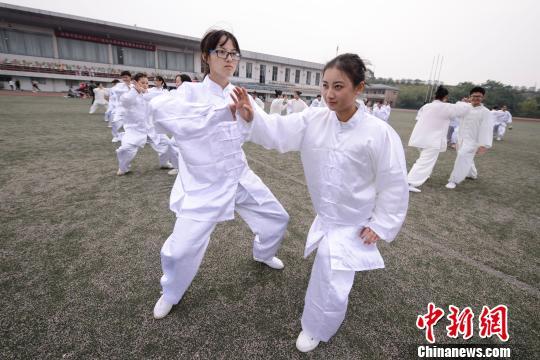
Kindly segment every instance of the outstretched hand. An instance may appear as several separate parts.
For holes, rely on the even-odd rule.
[[[365,242],[363,243],[368,245],[373,244],[379,240],[380,238],[375,232],[368,227],[364,227],[358,236]]]
[[[232,94],[230,95],[233,101],[233,104],[230,104],[230,108],[233,113],[238,112],[243,119],[248,122],[252,122],[254,115],[254,110],[249,99],[249,96],[246,89],[241,87],[235,87],[233,91],[234,95]]]

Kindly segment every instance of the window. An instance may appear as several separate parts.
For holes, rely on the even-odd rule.
[[[310,85],[311,81],[311,73],[312,75],[311,71],[307,71],[306,80],[306,84],[309,85]]]
[[[295,70],[295,82],[297,85],[300,81],[300,70]]]
[[[6,29],[0,29],[0,53],[7,53],[24,55],[53,58],[53,50],[52,35],[47,35],[34,33],[24,32],[16,30]]]
[[[285,71],[285,82],[290,82],[290,68],[286,68]]]
[[[46,84],[46,79],[44,78],[33,78],[33,77],[30,79],[32,83],[33,82],[35,81],[39,84],[44,85]]]
[[[113,46],[113,59],[115,64],[144,67],[149,68],[155,68],[155,54],[153,51],[149,51],[138,49],[117,46]]]
[[[246,78],[250,78],[251,80],[252,76],[252,63],[248,63],[250,62],[246,63]]]
[[[165,69],[172,70],[193,72],[194,66],[194,58],[193,54],[189,53],[185,53],[169,51],[158,50],[158,65],[160,69]]]
[[[109,63],[108,52],[108,46],[104,44],[58,37],[57,39],[58,45],[59,57],[63,59],[85,61],[103,63]]]
[[[273,66],[272,69],[272,81],[277,81],[278,72],[278,68],[277,66]]]
[[[240,64],[238,63],[236,67],[235,72],[233,74],[234,77],[239,77],[239,72]]]
[[[320,85],[320,74],[318,71],[316,74],[315,81],[315,85],[318,86]]]
[[[265,78],[266,66],[264,65],[260,65],[260,77],[259,82],[261,83],[265,83]]]

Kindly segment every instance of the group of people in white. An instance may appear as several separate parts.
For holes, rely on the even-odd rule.
[[[446,152],[448,144],[457,150],[456,159],[446,187],[448,189],[454,189],[467,178],[474,180],[479,176],[474,161],[476,155],[483,155],[492,145],[494,135],[497,140],[502,140],[507,124],[512,123],[512,118],[505,105],[504,110],[495,109],[491,111],[484,106],[485,89],[481,87],[475,87],[470,90],[469,96],[454,104],[448,103],[449,91],[441,85],[436,91],[434,101],[425,105],[418,111],[415,124],[408,145],[420,149],[420,154],[408,174],[409,192],[422,192],[418,187],[425,183],[432,173],[440,152]]]
[[[205,75],[203,82],[193,82],[185,75],[177,76],[175,90],[168,91],[164,79],[157,76],[154,88],[149,89],[147,76],[140,73],[132,77],[126,70],[107,94],[102,85],[95,89],[96,99],[90,113],[109,100],[105,117],[112,131],[113,142],[121,141],[121,146],[116,150],[119,167],[117,175],[127,174],[138,149],[149,143],[158,154],[160,166],[178,174],[170,195],[170,209],[177,215],[174,229],[161,248],[162,292],[152,311],[156,320],[165,317],[182,298],[196,275],[217,222],[232,220],[236,213],[246,221],[253,233],[253,259],[273,269],[281,270],[286,265],[277,257],[290,216],[267,186],[249,167],[242,149],[243,143],[249,141],[280,152],[296,151],[300,153],[309,192],[316,214],[307,236],[304,257],[317,250],[306,293],[300,331],[296,343],[298,350],[305,352],[315,349],[321,341],[326,342],[335,335],[344,319],[356,272],[384,268],[384,262],[375,244],[381,239],[391,243],[399,231],[407,214],[409,192],[427,180],[440,152],[446,150],[450,118],[460,117],[457,160],[448,187],[454,187],[467,176],[477,176],[473,161],[475,153],[490,147],[492,138],[485,131],[491,124],[491,113],[481,105],[484,92],[480,87],[471,91],[470,102],[446,103],[448,91],[442,87],[437,91],[436,100],[420,109],[409,145],[422,149],[420,156],[407,176],[404,152],[400,137],[388,123],[391,107],[378,102],[371,110],[358,98],[365,88],[365,65],[357,54],[341,54],[325,65],[322,80],[322,93],[308,106],[296,91],[290,100],[278,90],[267,114],[258,95],[249,96],[246,89],[232,85],[230,81],[241,57],[240,45],[234,35],[225,30],[212,30],[205,35],[200,44]]]

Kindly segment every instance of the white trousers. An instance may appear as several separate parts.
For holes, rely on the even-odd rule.
[[[150,146],[157,152],[159,160],[160,166],[166,166],[169,161],[176,167],[178,163],[178,158],[177,154],[172,147],[170,141],[164,134],[157,143],[148,138]],[[126,137],[122,137],[122,144],[116,151],[120,171],[125,172],[129,170],[130,166],[138,151],[139,147],[131,143],[125,141]]]
[[[177,304],[181,299],[194,278],[202,261],[212,233],[216,225],[216,222],[199,221],[178,217],[173,232],[165,242],[161,250],[161,261],[163,273],[161,280],[164,298],[168,303]],[[283,207],[271,193],[267,197],[267,201],[260,206],[239,183],[236,195],[235,207],[237,212],[244,220],[255,234],[253,245],[253,257],[258,259],[265,260],[272,258],[278,251],[289,220],[289,216]]]
[[[413,186],[420,186],[430,177],[439,155],[439,149],[428,148],[420,150],[420,155],[412,167],[408,174],[408,183]]]
[[[121,129],[123,125],[121,121],[110,121],[109,123],[111,127],[111,131],[113,138],[120,139],[122,138],[123,132],[120,132],[120,128]]]
[[[331,268],[329,247],[327,238],[325,236],[319,243],[310,278],[306,294],[304,308],[301,320],[302,328],[307,334],[320,340],[327,342],[337,332],[343,321],[347,310],[349,294],[353,284],[355,275],[355,271],[333,270]]]
[[[476,152],[478,148],[475,144],[471,144],[466,142],[462,142],[458,147],[457,151],[457,155],[452,172],[450,176],[449,181],[458,184],[462,182],[467,176],[475,178],[477,177],[477,170],[474,163],[474,159]]]
[[[499,124],[495,126],[495,133],[494,135],[499,138],[503,138],[506,131],[506,124]]]
[[[89,109],[89,114],[93,114],[98,108],[99,107],[103,107],[103,108],[106,113],[107,109],[108,103],[98,103],[94,101],[94,102],[91,106],[90,111]]]

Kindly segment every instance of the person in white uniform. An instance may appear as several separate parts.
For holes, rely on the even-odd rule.
[[[192,80],[190,76],[186,74],[178,74],[175,78],[175,82],[176,88],[171,90],[170,91],[171,94],[176,94],[178,90],[182,85],[183,83],[188,82],[192,82]],[[171,140],[174,151],[178,154],[177,159],[179,155],[179,148],[177,144],[176,143],[176,139],[172,135]],[[168,174],[174,176],[178,174],[179,170],[177,165],[176,167],[169,171]]]
[[[310,105],[310,107],[322,107],[323,105],[321,101],[321,94],[317,95],[315,99],[313,99]]]
[[[111,93],[111,89],[107,89],[108,91],[108,100],[107,109],[104,115],[104,121],[108,123],[108,127],[111,127],[112,116],[114,107],[114,103],[110,101]],[[114,79],[111,84],[112,86],[113,87],[120,82],[118,79]]]
[[[230,81],[240,59],[240,48],[234,35],[224,30],[210,30],[201,41],[201,59],[207,75],[201,83],[183,83],[176,95],[158,97],[151,102],[154,118],[157,124],[173,134],[180,149],[180,169],[171,193],[170,206],[177,218],[173,232],[165,242],[161,250],[162,277],[161,282],[163,293],[154,307],[154,318],[164,318],[181,299],[197,273],[215,226],[219,222],[233,219],[235,210],[244,220],[255,234],[253,242],[253,259],[275,269],[281,269],[285,266],[276,256],[288,223],[289,217],[286,211],[257,175],[249,168],[242,147],[245,136],[232,104],[231,95],[234,88]]]
[[[299,91],[294,91],[293,99],[290,100],[288,104],[288,114],[301,112],[307,108],[308,108],[307,104],[300,98],[301,92]]]
[[[355,277],[355,272],[383,268],[384,263],[375,243],[380,239],[391,242],[399,231],[405,218],[408,205],[408,190],[404,152],[399,136],[389,125],[358,108],[356,98],[364,89],[366,67],[357,54],[343,54],[330,61],[323,70],[322,93],[328,108],[311,108],[305,111],[286,116],[268,115],[249,106],[245,89],[235,88],[236,106],[240,111],[251,141],[269,149],[274,149],[280,152],[299,151],[301,156],[308,188],[317,215],[308,234],[304,256],[308,256],[313,250],[317,250],[306,294],[304,310],[301,318],[302,329],[296,343],[298,350],[305,352],[315,349],[321,340],[327,342],[338,330],[346,314],[349,294]]]
[[[467,177],[475,180],[478,176],[474,161],[475,154],[482,155],[492,146],[493,138],[493,120],[491,112],[482,104],[485,94],[485,89],[481,87],[474,87],[470,92],[470,101],[473,108],[463,117],[459,128],[456,160],[446,188],[453,189]]]
[[[106,113],[108,107],[108,103],[107,99],[108,95],[108,91],[107,89],[103,87],[102,83],[98,83],[97,87],[93,89],[94,95],[94,102],[93,102],[89,111],[89,114],[93,114],[99,108],[97,107],[102,107]]]
[[[498,124],[495,135],[497,141],[502,141],[506,132],[507,127],[509,127],[512,122],[512,118],[511,114],[508,110],[506,105],[503,105],[500,111],[500,115],[499,115],[495,118],[494,119]]]
[[[447,136],[450,120],[455,117],[460,117],[465,115],[471,110],[471,106],[465,102],[459,102],[455,104],[447,103],[449,91],[441,85],[436,90],[434,101],[425,105],[419,110],[416,118],[417,120],[410,137],[408,145],[420,149],[420,155],[408,173],[409,192],[422,192],[419,188],[430,176],[440,153],[447,151]]]
[[[109,123],[111,126],[111,130],[113,138],[112,141],[114,143],[120,141],[124,133],[119,130],[123,127],[125,110],[120,100],[121,96],[126,93],[130,90],[131,82],[131,73],[128,71],[121,71],[121,81],[110,89],[109,94],[109,102],[113,103],[113,108],[111,116],[111,120]]]
[[[275,90],[276,96],[276,97],[272,102],[270,106],[270,109],[269,113],[272,114],[282,114],[287,108],[287,103],[284,98],[281,90]]]
[[[161,169],[170,169],[173,167],[170,161],[173,155],[173,151],[169,141],[162,138],[156,131],[149,111],[148,100],[144,97],[148,90],[148,79],[146,73],[137,73],[134,77],[134,83],[130,86],[130,90],[121,96],[120,102],[125,110],[124,123],[125,134],[122,136],[121,145],[116,151],[119,165],[117,175],[122,176],[130,172],[131,163],[137,153],[139,148],[143,148],[148,141],[151,146],[158,154]]]
[[[252,95],[253,99],[258,106],[262,109],[264,110],[264,103],[259,97],[257,92],[253,92]]]

